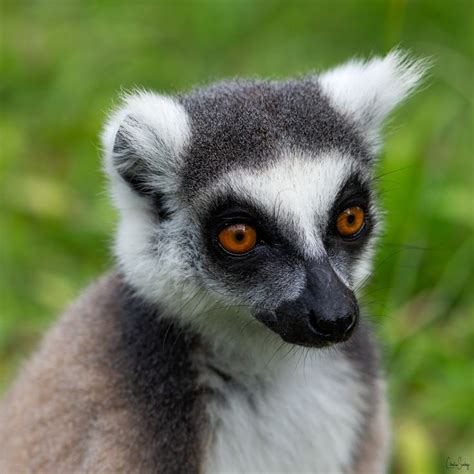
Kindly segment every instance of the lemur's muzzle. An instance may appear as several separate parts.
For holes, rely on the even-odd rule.
[[[273,313],[262,313],[257,316],[262,322],[282,337],[286,342],[308,346],[321,347],[347,340],[351,335],[358,322],[359,312],[357,301],[353,293],[339,278],[327,258],[321,261],[312,262],[308,265],[306,286],[301,295],[295,300],[283,302]]]

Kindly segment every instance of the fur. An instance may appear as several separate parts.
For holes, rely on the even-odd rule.
[[[371,258],[382,222],[372,181],[382,123],[392,109],[410,93],[421,77],[422,62],[411,62],[398,51],[366,62],[353,61],[322,74],[289,81],[226,81],[174,97],[145,92],[128,95],[108,121],[103,134],[105,168],[120,217],[114,246],[118,269],[91,287],[66,313],[19,376],[0,408],[0,472],[302,472],[381,473],[386,467],[390,440],[383,379],[370,326],[363,317],[349,340],[326,348],[296,346],[282,340],[283,336],[257,316],[263,311],[274,319],[280,306],[293,307],[324,263],[349,299],[359,290],[371,272]],[[225,213],[235,208],[250,215],[265,237],[246,258],[229,257],[215,241]],[[348,243],[336,231],[336,217],[350,202],[363,207],[366,213],[363,237]]]
[[[196,384],[197,375],[191,362],[191,353],[197,341],[190,335],[185,336],[163,316],[159,317],[156,309],[137,299],[117,274],[110,274],[91,287],[65,314],[56,327],[50,332],[33,358],[26,366],[4,401],[0,413],[0,473],[91,473],[104,472],[162,473],[199,472],[203,438],[197,435],[198,431],[206,429],[204,394]]]
[[[375,439],[384,426],[377,418],[383,417],[383,386],[374,390],[379,379],[375,350],[365,327],[361,327],[349,342],[339,349],[313,353],[287,345],[273,351],[273,360],[265,359],[265,370],[218,357],[207,340],[190,331],[182,332],[167,315],[136,296],[118,273],[112,273],[90,287],[68,311],[43,342],[41,347],[7,395],[0,413],[0,472],[135,472],[139,473],[224,472],[343,472],[363,462],[376,472],[369,460],[373,455],[379,464],[386,451],[386,435]],[[370,444],[371,451],[361,461],[357,443],[373,432],[375,438]],[[363,348],[364,360],[355,354]]]
[[[337,149],[363,161],[368,158],[364,137],[359,133],[355,124],[347,120],[332,105],[321,89],[317,78],[310,77],[288,81],[261,81],[243,80],[220,83],[204,89],[199,89],[180,98],[190,118],[192,126],[192,135],[183,172],[183,185],[189,198],[218,177],[237,168],[255,170],[278,157],[281,146],[309,151],[315,156],[325,151]]]
[[[380,132],[383,122],[393,110],[397,106],[411,94],[419,84],[425,74],[430,62],[426,60],[412,60],[409,55],[399,50],[393,50],[383,58],[375,57],[368,61],[358,60],[352,60],[321,75],[318,80],[323,91],[329,98],[331,103],[338,111],[357,123],[371,148],[374,154],[380,149]]]

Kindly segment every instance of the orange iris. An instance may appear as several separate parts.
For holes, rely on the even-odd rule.
[[[347,238],[354,237],[362,228],[365,222],[365,214],[362,208],[356,206],[348,208],[339,214],[336,225],[338,231],[340,235]]]
[[[221,246],[227,251],[234,254],[243,254],[252,250],[255,246],[257,242],[257,234],[255,229],[247,224],[240,223],[238,224],[233,224],[220,231],[218,235],[218,240]]]

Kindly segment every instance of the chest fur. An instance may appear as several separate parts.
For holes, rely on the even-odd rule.
[[[343,358],[320,357],[310,362],[290,364],[265,378],[251,377],[214,383],[218,396],[208,406],[213,432],[206,458],[206,473],[276,472],[321,473],[345,471],[352,463],[366,417],[367,390],[354,373],[353,367]]]

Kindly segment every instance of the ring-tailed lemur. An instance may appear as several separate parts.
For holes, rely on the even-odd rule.
[[[380,221],[373,185],[373,167],[378,152],[381,123],[390,111],[412,91],[422,75],[423,65],[396,52],[366,62],[352,61],[323,74],[283,81],[243,80],[223,82],[173,97],[143,91],[127,96],[108,122],[103,135],[105,163],[114,201],[121,215],[115,244],[118,267],[89,288],[51,330],[6,397],[0,412],[0,472],[54,472],[221,473],[225,472],[364,473],[385,471],[389,438],[383,379],[378,366],[376,349],[367,323],[360,317],[355,292],[367,278]]]

